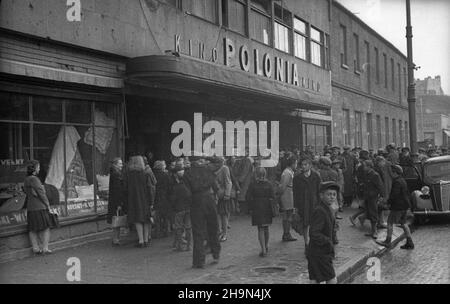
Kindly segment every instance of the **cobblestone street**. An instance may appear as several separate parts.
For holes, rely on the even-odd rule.
[[[391,250],[386,252],[381,259],[381,282],[368,282],[366,271],[364,271],[353,280],[352,284],[368,284],[372,283],[385,284],[391,284],[395,283],[402,284],[450,284],[450,220],[442,218],[417,228],[413,234],[413,238],[415,245],[415,250],[401,250],[399,245]]]
[[[286,243],[281,242],[282,231],[280,217],[276,218],[270,229],[269,256],[263,259],[258,256],[260,250],[256,235],[256,229],[250,225],[250,219],[244,215],[232,219],[228,240],[222,244],[221,259],[219,265],[209,265],[203,270],[192,269],[192,252],[175,253],[171,250],[172,238],[155,239],[149,248],[141,249],[133,247],[134,242],[118,248],[112,248],[109,240],[97,242],[74,248],[57,251],[52,255],[25,259],[0,265],[0,283],[66,283],[66,273],[69,268],[66,264],[68,257],[78,257],[81,262],[81,283],[230,283],[308,283],[307,263],[304,254],[303,238],[293,232],[298,241]],[[364,236],[370,227],[352,227],[347,218],[355,210],[347,209],[341,221],[338,235],[340,242],[336,249],[337,258],[334,262],[338,275],[358,261],[379,248],[372,239]],[[211,256],[207,256],[207,263],[211,262]],[[399,236],[399,230],[395,230],[395,235]],[[380,239],[384,236],[381,232]]]

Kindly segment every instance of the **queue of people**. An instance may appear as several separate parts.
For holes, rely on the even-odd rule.
[[[358,221],[363,227],[365,220],[369,220],[371,228],[367,235],[377,240],[379,229],[387,229],[387,237],[380,245],[391,247],[393,224],[401,224],[408,238],[402,249],[413,249],[414,245],[407,222],[407,211],[411,206],[402,167],[427,158],[436,156],[436,151],[421,151],[412,156],[408,148],[397,149],[392,143],[385,150],[371,151],[344,146],[342,153],[340,147],[326,147],[320,155],[309,145],[304,152],[294,148],[281,150],[277,167],[262,168],[259,159],[250,157],[247,149],[245,157],[212,157],[196,156],[174,159],[167,168],[164,160],[156,160],[151,168],[149,161],[145,156],[133,155],[126,164],[119,158],[114,158],[111,163],[109,185],[108,224],[117,215],[127,215],[128,224],[134,226],[138,236],[137,248],[148,247],[153,236],[166,237],[173,232],[173,250],[178,251],[193,251],[193,268],[205,268],[207,253],[211,252],[214,264],[219,262],[222,243],[227,241],[230,215],[251,215],[251,225],[257,226],[257,238],[261,248],[260,257],[268,256],[269,228],[274,217],[281,213],[283,233],[281,239],[284,243],[298,240],[291,234],[293,220],[303,235],[310,279],[315,282],[335,283],[336,279],[333,267],[334,246],[339,243],[337,233],[342,210],[358,202],[359,207],[349,220],[353,226]],[[31,161],[27,168],[29,172],[24,184],[27,196],[29,237],[35,254],[52,253],[48,248],[50,233],[49,203],[42,185],[36,176],[39,172],[39,162]],[[112,246],[120,246],[120,228],[112,228]],[[448,152],[442,148],[441,154]]]

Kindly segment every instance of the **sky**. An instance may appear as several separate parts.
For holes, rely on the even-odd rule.
[[[416,70],[414,75],[416,79],[418,78],[422,79],[428,76],[434,77],[440,74],[442,88],[445,95],[450,95],[450,0],[411,0],[411,22],[413,33],[413,58],[416,66],[420,66],[420,69]],[[407,55],[406,38],[406,0],[337,0],[342,4],[359,18],[397,47],[403,54]]]

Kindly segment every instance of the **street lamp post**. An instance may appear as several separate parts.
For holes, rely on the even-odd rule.
[[[410,143],[411,153],[417,153],[417,147],[416,114],[416,106],[415,87],[414,72],[415,66],[413,62],[412,37],[414,36],[412,34],[411,17],[410,0],[406,0],[406,14],[407,24],[406,28],[407,48],[408,74],[408,99],[407,97],[409,113],[410,131],[409,129],[410,137]]]

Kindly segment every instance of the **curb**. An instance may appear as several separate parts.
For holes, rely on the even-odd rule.
[[[392,249],[400,242],[406,237],[403,231],[397,236],[395,236],[395,229],[394,231],[392,243],[392,248],[387,248],[379,245],[375,245],[379,248],[374,249],[368,253],[362,256],[354,258],[338,268],[336,271],[337,275],[337,280],[338,284],[345,284],[350,282],[356,275],[360,274],[361,270],[365,268],[367,260],[372,257],[380,257],[388,251]],[[370,243],[375,242],[371,240]]]

